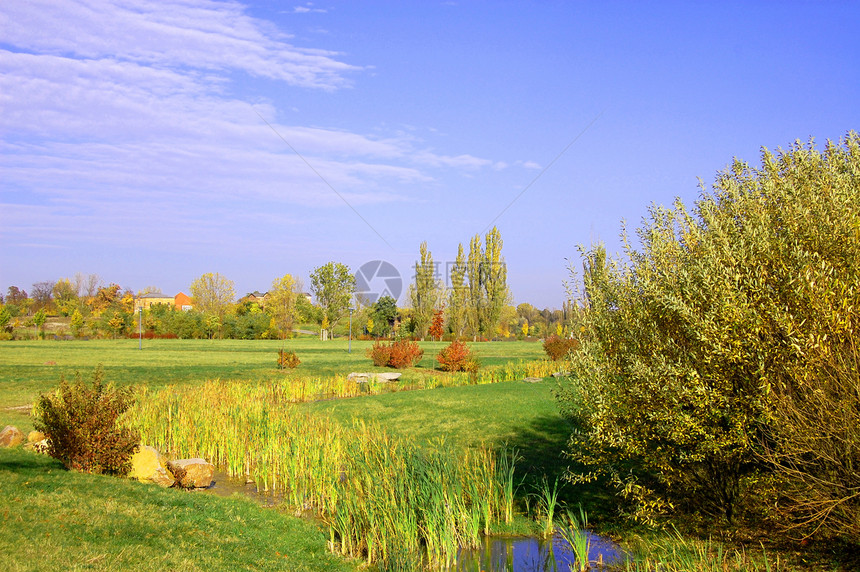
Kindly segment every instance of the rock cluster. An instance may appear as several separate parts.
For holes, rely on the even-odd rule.
[[[148,445],[141,445],[131,458],[131,469],[127,477],[144,482],[154,483],[163,487],[175,486],[186,489],[207,488],[212,484],[215,468],[212,464],[200,458],[167,461],[160,452]],[[14,447],[24,443],[24,434],[14,426],[6,426],[0,433],[0,447]],[[34,430],[27,437],[24,447],[42,453],[47,453],[48,445],[44,434]]]
[[[368,383],[371,379],[377,382],[389,382],[397,380],[401,377],[401,373],[397,372],[367,373],[359,373],[355,372],[348,374],[347,379],[355,381],[357,383]]]

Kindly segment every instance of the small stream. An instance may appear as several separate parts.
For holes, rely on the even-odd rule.
[[[457,565],[453,570],[467,572],[568,572],[574,570],[575,557],[568,543],[556,534],[550,539],[534,537],[485,537],[483,547],[476,549],[465,549],[460,553]],[[204,491],[209,493],[227,497],[239,493],[256,501],[266,507],[274,507],[281,503],[282,495],[269,492],[258,492],[254,483],[228,477],[224,472],[216,471],[212,485]],[[607,565],[624,561],[626,554],[618,544],[607,538],[588,532],[590,544],[589,561],[593,563],[602,562]]]

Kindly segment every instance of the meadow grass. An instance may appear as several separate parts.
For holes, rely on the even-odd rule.
[[[277,340],[143,340],[143,350],[138,349],[138,340],[79,340],[69,341],[37,340],[0,342],[0,424],[14,424],[23,429],[32,428],[25,407],[36,401],[39,394],[56,388],[61,375],[72,378],[78,371],[86,377],[99,364],[103,364],[107,380],[120,385],[139,385],[155,388],[171,385],[196,385],[212,379],[254,382],[285,377],[304,378],[311,377],[328,378],[356,371],[386,371],[374,366],[364,352],[373,342],[352,340],[352,353],[347,352],[348,340],[338,339],[324,342],[314,338],[296,338],[284,342]],[[543,356],[542,345],[532,342],[484,342],[472,346],[485,365],[499,366],[509,362],[537,359]],[[438,342],[420,342],[426,353],[417,367],[404,371],[404,382],[435,374],[435,356],[446,343]],[[276,369],[277,351],[283,347],[296,352],[302,363],[294,370],[284,372]]]
[[[141,389],[135,406],[126,414],[125,423],[141,432],[143,442],[175,456],[202,456],[236,476],[254,478],[259,489],[281,491],[287,504],[298,510],[313,509],[328,525],[333,550],[388,567],[421,563],[424,557],[433,566],[452,566],[461,547],[475,545],[500,522],[510,523],[513,516],[513,490],[510,453],[482,447],[451,448],[443,441],[422,444],[387,432],[376,423],[357,420],[347,427],[323,415],[314,415],[286,400],[279,386],[289,381],[253,384],[237,382],[208,382],[196,388]]]
[[[54,459],[16,448],[0,450],[0,513],[3,524],[0,545],[4,569],[13,572],[55,570],[131,570],[142,571],[183,570],[286,570],[302,572],[355,571],[357,564],[330,553],[326,548],[326,536],[313,524],[237,496],[227,498],[148,485],[129,480],[67,471]]]
[[[562,454],[571,431],[554,403],[552,378],[534,384],[514,381],[528,375],[547,376],[555,363],[528,370],[521,361],[543,357],[540,344],[510,342],[473,344],[484,365],[482,380],[435,371],[434,355],[445,343],[427,342],[420,366],[404,371],[403,383],[345,388],[344,395],[365,391],[361,397],[289,404],[346,386],[344,372],[377,370],[363,352],[370,342],[353,341],[352,354],[346,354],[346,340],[297,339],[286,343],[303,361],[297,370],[284,373],[274,367],[280,341],[145,340],[142,352],[134,340],[62,342],[40,341],[0,343],[0,421],[27,429],[30,422],[25,413],[4,408],[31,403],[39,393],[54,389],[61,374],[71,377],[79,371],[86,377],[97,364],[104,363],[108,381],[139,387],[145,415],[153,416],[152,430],[168,436],[150,439],[168,450],[207,457],[239,476],[251,472],[261,489],[283,489],[292,507],[314,508],[324,515],[330,545],[335,551],[387,562],[391,568],[414,568],[416,546],[423,546],[436,564],[450,564],[453,546],[473,544],[480,533],[500,529],[545,481],[553,482],[568,465]],[[251,561],[259,569],[353,569],[351,565],[319,551],[320,531],[276,512],[275,522],[255,515],[236,516],[236,526],[202,532],[212,515],[240,514],[243,509],[218,504],[220,499],[175,502],[194,497],[119,480],[66,473],[52,460],[23,453],[2,453],[0,509],[5,520],[33,530],[34,541],[0,547],[22,570],[48,568],[130,569],[138,559],[199,569],[248,568]],[[755,551],[724,549],[722,544],[656,533],[640,542],[629,536],[637,558],[625,567],[630,570],[742,570],[793,569],[784,562]],[[599,486],[571,489],[567,484],[559,488],[559,508],[582,505],[599,521],[612,513]],[[234,546],[247,533],[257,534],[257,527],[271,529],[258,548]],[[88,487],[107,490],[117,483],[145,499],[139,502],[108,490],[106,498]],[[158,546],[165,551],[173,540],[183,547],[173,556],[151,556]],[[175,512],[173,527],[150,522]],[[307,540],[308,544],[286,552],[278,547]],[[208,394],[204,401],[182,400],[194,392]],[[156,518],[145,514],[140,502],[156,507]],[[217,423],[220,416],[246,419],[241,423]],[[32,490],[51,502],[40,503],[25,495]],[[26,513],[28,501],[37,503],[36,517]],[[237,392],[234,400],[225,399],[225,387]],[[440,386],[432,391],[392,391]],[[496,497],[491,502],[472,502],[479,497]],[[209,555],[192,555],[196,549],[209,550]],[[117,503],[133,506],[128,511],[117,509]],[[62,498],[46,494],[62,489]],[[51,557],[34,561],[34,553]]]

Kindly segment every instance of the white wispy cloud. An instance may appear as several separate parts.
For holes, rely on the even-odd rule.
[[[0,29],[5,30],[0,50],[0,195],[2,235],[37,244],[46,231],[69,240],[85,239],[138,241],[155,229],[160,241],[196,242],[201,235],[224,230],[226,223],[217,222],[223,213],[256,212],[262,221],[274,209],[342,207],[344,199],[355,207],[417,200],[409,194],[413,185],[433,183],[441,169],[473,173],[481,169],[502,169],[506,164],[468,154],[445,154],[426,148],[420,138],[404,131],[355,133],[334,127],[299,125],[278,121],[278,107],[267,93],[237,96],[235,86],[241,75],[272,79],[297,89],[337,90],[350,87],[353,77],[369,67],[345,63],[342,53],[294,47],[289,36],[267,22],[248,15],[239,3],[204,0],[144,1],[94,0],[64,3],[36,0],[0,3]],[[311,3],[299,7],[316,10]]]
[[[289,44],[289,37],[266,22],[247,15],[239,3],[201,0],[155,1],[83,0],[72,2],[55,2],[50,0],[4,3],[0,13],[0,26],[4,31],[4,42],[33,52],[89,59],[116,59],[160,67],[177,66],[216,70],[240,70],[255,76],[280,80],[296,86],[331,89],[349,85],[346,73],[360,71],[359,67],[340,61],[336,52],[302,48]]]
[[[304,5],[295,6],[293,10],[294,13],[309,13],[313,12],[318,13],[326,13],[328,10],[320,8],[315,8],[313,3],[309,2]]]

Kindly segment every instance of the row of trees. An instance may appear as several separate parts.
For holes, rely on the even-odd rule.
[[[415,336],[425,339],[429,333],[435,316],[444,311],[444,319],[448,331],[458,339],[468,333],[474,340],[480,336],[489,338],[505,334],[498,329],[502,323],[503,311],[510,303],[511,296],[507,284],[507,268],[501,254],[502,242],[500,231],[495,227],[482,240],[479,234],[471,238],[468,258],[464,254],[463,244],[458,245],[458,252],[450,273],[450,287],[447,292],[441,279],[439,268],[434,262],[426,242],[421,244],[418,261],[415,266],[415,276],[409,290],[412,313],[412,322]]]
[[[565,312],[558,310],[539,310],[528,303],[511,306],[500,232],[494,228],[482,239],[478,234],[471,239],[467,256],[462,243],[448,275],[449,285],[443,283],[443,269],[435,262],[426,242],[421,244],[414,279],[408,290],[408,306],[400,309],[393,298],[385,295],[371,305],[356,291],[356,279],[349,267],[339,262],[327,262],[310,273],[310,291],[317,304],[312,304],[304,294],[301,280],[288,274],[274,280],[263,301],[244,298],[236,302],[235,282],[217,273],[207,273],[194,280],[189,287],[194,309],[189,312],[177,311],[172,305],[145,311],[142,327],[154,336],[200,337],[272,338],[288,336],[300,324],[317,326],[323,338],[334,336],[335,328],[344,329],[344,319],[352,307],[356,333],[379,337],[397,336],[421,338],[486,338],[561,335],[564,330]],[[135,294],[114,284],[102,286],[98,275],[79,275],[74,278],[34,284],[31,297],[17,287],[10,287],[4,301],[0,296],[0,327],[10,329],[40,320],[43,325],[47,313],[70,317],[73,335],[119,336],[138,332],[139,325],[133,312]],[[159,289],[148,287],[137,294],[157,293]],[[11,319],[23,315],[24,321]]]
[[[625,241],[625,257],[612,260],[600,244],[584,250],[576,320],[581,346],[571,357],[572,381],[560,397],[576,429],[567,452],[578,465],[571,477],[578,482],[603,477],[614,484],[632,514],[642,519],[682,510],[731,521],[741,515],[758,515],[802,536],[827,532],[856,542],[860,534],[860,354],[860,135],[851,132],[840,144],[828,143],[823,152],[799,143],[783,153],[763,152],[761,169],[736,160],[690,210],[678,200],[671,208],[654,207],[638,234],[640,247]]]
[[[10,286],[5,296],[0,296],[0,333],[8,337],[17,327],[34,326],[37,332],[43,334],[48,315],[57,315],[71,318],[69,322],[73,335],[80,336],[87,332],[97,335],[110,336],[121,335],[132,323],[131,316],[134,300],[134,294],[114,283],[104,286],[97,275],[77,275],[72,279],[64,279],[54,282],[42,282],[34,284],[29,297],[26,291],[15,286]]]

